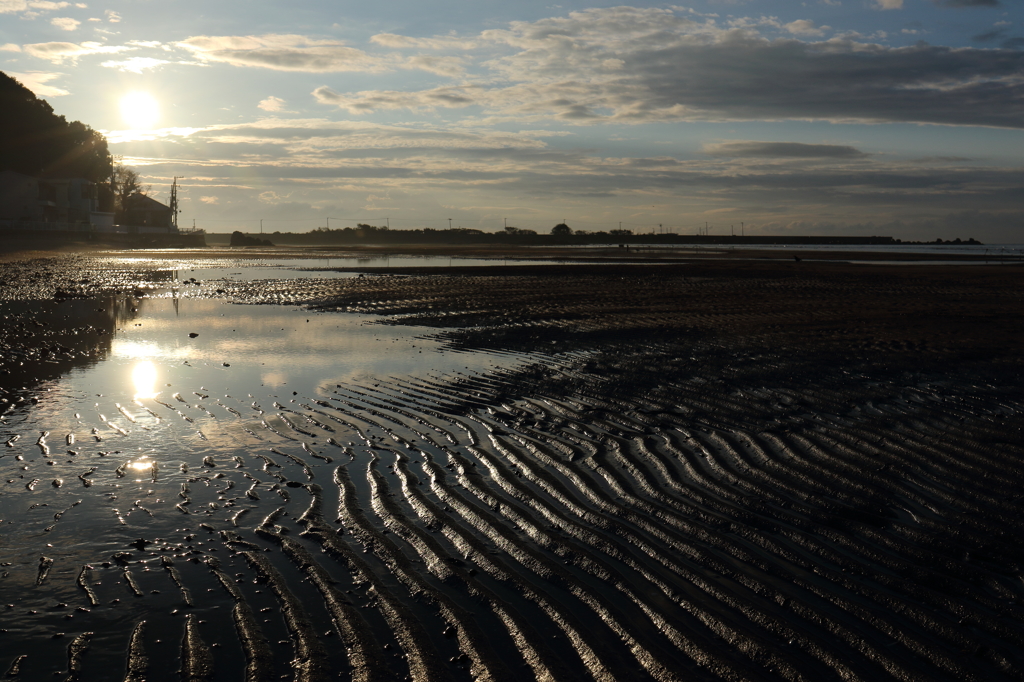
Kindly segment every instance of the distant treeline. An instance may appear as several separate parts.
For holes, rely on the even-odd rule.
[[[438,244],[477,244],[558,245],[602,244],[615,245],[654,244],[694,244],[698,245],[745,244],[793,244],[880,245],[901,243],[891,237],[809,236],[753,236],[654,234],[634,234],[631,230],[591,231],[573,230],[563,223],[556,226],[546,235],[532,230],[510,227],[498,232],[489,232],[468,228],[440,230],[430,228],[403,230],[365,224],[355,226],[336,229],[321,228],[303,233],[276,232],[252,237],[269,238],[275,245]]]
[[[107,140],[101,133],[78,121],[67,121],[63,116],[57,115],[46,101],[39,99],[28,89],[15,79],[0,71],[0,170],[8,170],[39,178],[82,178],[103,185],[109,181],[112,169],[112,159],[107,146]],[[113,197],[103,195],[100,202],[109,205]]]

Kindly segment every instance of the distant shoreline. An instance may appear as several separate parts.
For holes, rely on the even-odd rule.
[[[798,250],[745,248],[740,250],[710,247],[660,246],[655,248],[635,247],[624,248],[595,246],[591,248],[561,246],[541,247],[481,244],[339,245],[251,247],[234,247],[215,245],[200,248],[192,247],[177,249],[185,257],[200,259],[221,258],[310,258],[408,256],[421,256],[531,260],[540,265],[553,261],[565,261],[594,264],[631,262],[636,263],[662,263],[716,260],[771,261],[834,261],[925,262],[942,261],[973,262],[1024,262],[1021,254],[977,254],[901,251],[896,244],[892,250],[818,250],[803,248]],[[164,252],[168,247],[134,247],[92,242],[69,242],[57,244],[20,240],[0,242],[0,260],[9,261],[71,253],[132,252]]]

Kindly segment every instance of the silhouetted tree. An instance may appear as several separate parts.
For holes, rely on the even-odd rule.
[[[573,230],[565,223],[561,223],[556,225],[552,228],[550,233],[552,236],[556,236],[560,237],[569,236],[573,234]]]
[[[143,186],[140,182],[140,175],[132,168],[124,165],[119,157],[113,166],[110,185],[113,195],[113,209],[116,214],[116,220],[123,219],[124,211],[129,208],[135,196],[146,196],[150,190],[150,186]]]
[[[237,230],[232,233],[230,240],[230,246],[275,246],[271,241],[255,237],[251,237]]]
[[[10,170],[37,177],[65,178],[78,177],[97,183],[107,182],[111,172],[111,159],[105,136],[79,121],[68,122],[64,117],[56,114],[47,102],[38,98],[18,81],[4,73],[0,73],[0,151],[0,170]]]
[[[504,233],[508,235],[537,235],[536,231],[533,230],[520,228],[512,226],[505,226],[504,229]]]

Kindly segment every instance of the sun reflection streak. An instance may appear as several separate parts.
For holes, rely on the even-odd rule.
[[[152,361],[144,360],[136,364],[132,371],[132,378],[135,389],[135,399],[141,399],[145,398],[151,399],[156,397],[157,370]]]

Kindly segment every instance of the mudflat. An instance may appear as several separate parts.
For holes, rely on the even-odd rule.
[[[31,676],[78,670],[82,679],[177,679],[178,668],[198,679],[334,678],[629,680],[1017,679],[1024,666],[1024,493],[1024,359],[1024,266],[1015,264],[879,265],[766,253],[593,254],[567,262],[469,267],[342,268],[311,262],[291,276],[258,277],[258,268],[296,251],[33,254],[0,262],[0,393],[5,561],[0,600],[11,605],[0,657]],[[151,393],[104,384],[104,367],[126,366],[146,356],[165,377]],[[530,253],[564,262],[572,252]]]

